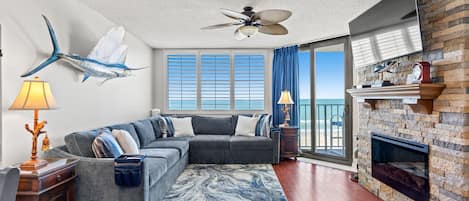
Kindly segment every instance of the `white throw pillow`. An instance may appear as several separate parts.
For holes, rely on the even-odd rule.
[[[129,133],[128,131],[123,130],[119,130],[115,129],[117,130],[112,130],[112,134],[119,144],[124,152],[124,154],[139,154],[139,149],[135,141]]]
[[[258,117],[250,117],[239,115],[235,133],[236,136],[255,136],[255,132],[257,123],[259,119]]]
[[[193,131],[192,122],[192,118],[190,117],[187,117],[183,118],[171,118],[173,124],[174,130],[174,137],[180,137],[191,136],[195,136]]]

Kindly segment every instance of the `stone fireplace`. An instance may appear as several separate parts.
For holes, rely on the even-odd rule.
[[[410,198],[372,176],[372,133],[378,133],[382,135],[428,145],[428,160],[430,200],[469,200],[469,24],[469,0],[419,0],[418,2],[424,52],[397,58],[400,65],[394,74],[385,74],[385,78],[396,84],[405,84],[407,74],[411,73],[411,67],[415,62],[424,60],[431,62],[432,81],[436,83],[442,83],[447,86],[433,103],[433,112],[430,114],[414,113],[412,109],[400,100],[378,100],[374,110],[361,103],[357,109],[359,117],[353,120],[358,122],[358,131],[354,133],[355,145],[358,150],[357,160],[359,179],[360,184],[384,200],[411,200]],[[379,75],[373,72],[373,66],[354,68],[354,85],[367,84],[379,79]]]

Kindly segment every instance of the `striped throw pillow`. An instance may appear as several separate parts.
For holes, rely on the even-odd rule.
[[[162,116],[159,120],[159,124],[163,139],[164,138],[169,137],[173,137],[174,135],[174,127],[172,122],[171,117],[167,116]]]
[[[272,120],[272,116],[269,114],[263,114],[259,116],[259,119],[256,126],[256,130],[255,135],[257,136],[270,137],[271,124]]]
[[[92,149],[94,154],[96,158],[116,158],[122,155],[123,154],[123,150],[121,148],[119,144],[110,131],[106,130],[102,130],[100,134],[95,138],[92,145]]]

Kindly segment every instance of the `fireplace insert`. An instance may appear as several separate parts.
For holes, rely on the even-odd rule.
[[[372,176],[382,182],[409,197],[417,201],[424,201],[429,200],[429,182],[428,175],[429,171],[428,164],[428,155],[429,149],[428,145],[413,142],[392,137],[372,133]]]

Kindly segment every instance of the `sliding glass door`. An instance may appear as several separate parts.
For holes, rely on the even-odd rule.
[[[299,56],[300,66],[300,118],[300,133],[299,144],[304,156],[316,159],[345,164],[350,164],[352,159],[351,155],[352,149],[350,109],[351,97],[345,93],[345,89],[350,88],[352,79],[352,69],[348,36],[315,43],[302,48]]]

